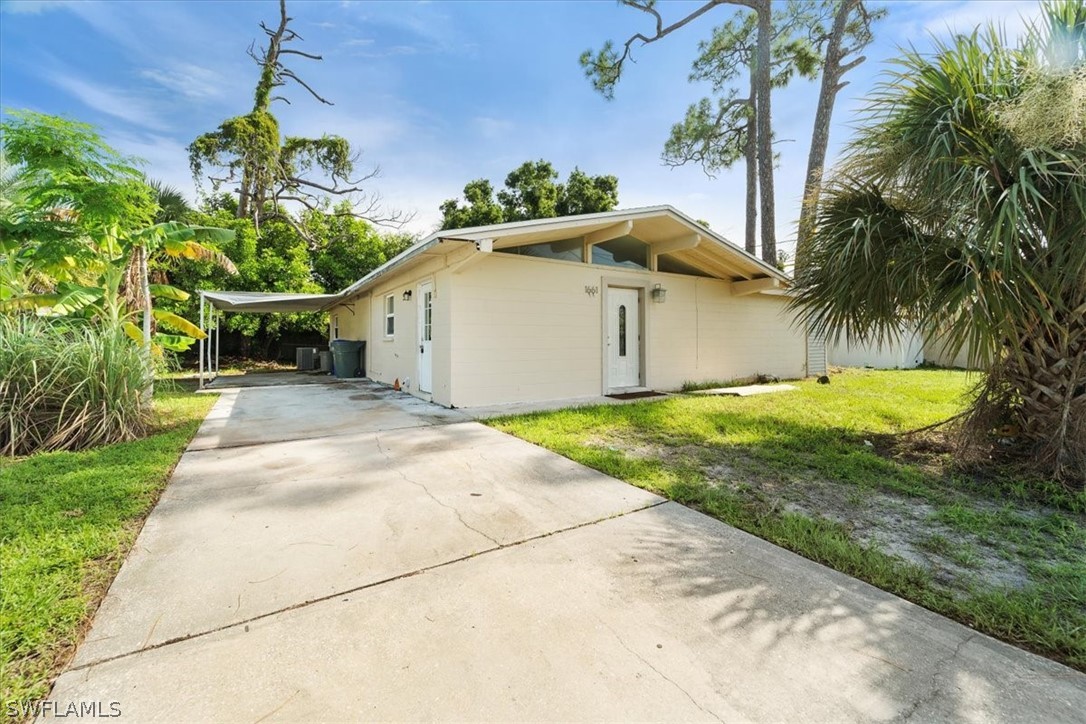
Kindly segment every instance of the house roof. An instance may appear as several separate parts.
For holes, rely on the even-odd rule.
[[[669,205],[659,205],[631,209],[436,231],[337,294],[325,307],[366,291],[392,272],[405,269],[429,258],[446,255],[468,243],[491,239],[494,249],[600,234],[603,239],[609,234],[631,235],[674,256],[680,260],[704,270],[719,278],[735,281],[762,279],[775,279],[787,285],[792,281],[787,275]]]

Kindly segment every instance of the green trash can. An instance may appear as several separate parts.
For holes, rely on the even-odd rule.
[[[361,377],[365,375],[365,365],[364,361],[365,341],[338,339],[332,341],[330,345],[333,359],[333,372],[336,377],[342,379]]]

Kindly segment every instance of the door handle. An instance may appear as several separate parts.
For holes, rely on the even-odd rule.
[[[419,348],[420,354],[424,353],[424,345],[421,345],[421,343]]]

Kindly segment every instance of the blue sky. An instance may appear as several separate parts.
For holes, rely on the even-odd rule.
[[[507,172],[527,159],[548,159],[565,175],[576,165],[587,172],[618,175],[621,207],[670,203],[741,243],[743,224],[743,170],[740,166],[711,180],[696,166],[670,170],[660,164],[660,153],[670,128],[709,89],[686,82],[697,43],[734,12],[724,5],[661,42],[640,50],[610,102],[593,92],[576,61],[583,50],[651,28],[649,17],[609,1],[369,2],[291,2],[287,7],[303,40],[293,47],[324,55],[323,63],[297,59],[291,66],[335,106],[322,106],[298,88],[287,88],[292,105],[275,104],[285,134],[337,133],[349,139],[383,173],[372,185],[388,206],[416,213],[408,229],[422,234],[437,227],[440,201],[458,195],[467,180],[485,176],[500,184]],[[236,2],[50,2],[3,0],[0,15],[0,106],[68,115],[97,125],[112,145],[145,160],[147,173],[195,195],[184,148],[197,134],[214,129],[224,118],[249,111],[257,69],[245,54],[250,41],[264,42],[259,20],[273,26],[279,14],[275,0]],[[910,44],[924,50],[930,35],[967,30],[990,19],[1002,22],[1013,35],[1038,11],[1035,1],[952,2],[901,0],[885,3],[891,14],[875,27],[876,40],[839,98],[831,138],[831,160],[848,136],[854,110],[899,47]],[[818,84],[800,81],[774,95],[774,119],[781,157],[777,178],[778,233],[782,240],[793,236]],[[665,18],[678,18],[700,3],[668,2],[661,5]]]

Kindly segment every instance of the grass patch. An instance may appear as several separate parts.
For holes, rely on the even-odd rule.
[[[939,422],[961,412],[976,378],[962,371],[940,370],[883,371],[849,370],[835,376],[829,386],[800,381],[796,392],[740,398],[694,396],[623,405],[572,409],[494,419],[489,424],[594,468],[697,509],[758,536],[1010,642],[1086,671],[1086,494],[1037,494],[1050,488],[1016,477],[1012,470],[983,478],[964,473],[953,464],[953,448],[933,436],[905,451],[887,443],[893,435]]]
[[[0,698],[1,702],[36,700],[47,696],[52,680],[66,663],[138,533],[144,519],[157,500],[177,460],[215,400],[213,396],[191,394],[173,386],[159,384],[154,401],[155,426],[147,437],[84,451],[44,453],[19,460],[0,460],[0,569],[4,578],[0,596]]]

